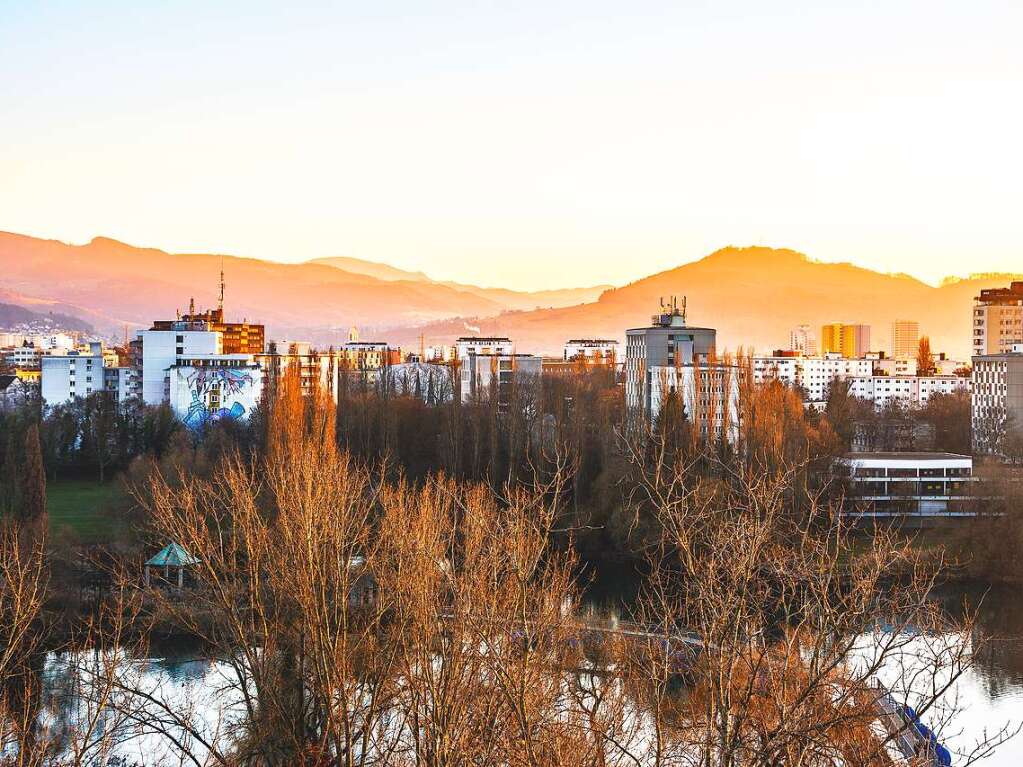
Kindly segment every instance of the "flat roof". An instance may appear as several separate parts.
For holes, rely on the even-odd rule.
[[[848,460],[902,460],[917,461],[940,460],[972,460],[972,456],[947,452],[910,452],[853,452],[845,454],[844,458]]]

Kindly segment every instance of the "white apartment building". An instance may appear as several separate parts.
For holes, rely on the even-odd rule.
[[[141,386],[140,395],[146,404],[157,405],[170,400],[169,370],[181,358],[201,357],[220,354],[222,350],[222,336],[220,332],[209,330],[206,323],[192,322],[178,322],[169,330],[139,330],[135,336],[141,344]]]
[[[833,380],[872,376],[874,360],[867,358],[846,358],[837,353],[830,353],[822,357],[772,356],[753,357],[752,362],[753,383],[761,383],[770,379],[776,379],[786,384],[800,388],[803,392],[805,400],[817,402],[825,399],[829,385]]]
[[[66,403],[78,397],[86,397],[94,393],[106,391],[106,387],[101,344],[95,343],[90,345],[90,352],[71,351],[62,355],[47,355],[41,358],[41,395],[44,406],[53,406]]]
[[[472,353],[465,358],[460,367],[460,398],[462,402],[487,401],[496,396],[500,407],[506,407],[511,401],[514,386],[519,385],[539,388],[542,370],[542,360],[540,356],[525,354],[480,354]]]
[[[460,361],[466,360],[471,355],[514,355],[514,344],[508,337],[480,337],[472,336],[458,338],[455,345],[456,359]]]
[[[563,349],[563,359],[567,361],[580,360],[612,364],[617,360],[618,350],[618,341],[609,339],[571,339],[566,342]]]
[[[48,354],[41,357],[41,397],[45,406],[53,406],[69,402],[78,397],[87,397],[95,393],[107,392],[120,402],[137,393],[137,371],[132,367],[107,366],[108,357],[100,342],[92,342],[87,350],[76,350],[61,354]]]
[[[933,394],[952,394],[958,392],[968,392],[970,387],[970,379],[956,376],[884,376],[850,377],[850,395],[862,399],[872,401],[876,409],[880,410],[888,406],[891,401],[898,401],[912,407],[923,407]]]
[[[1015,344],[1023,344],[1023,281],[1015,281],[1007,288],[985,289],[974,299],[973,316],[973,352],[975,356],[999,354],[1009,352]]]
[[[686,418],[704,440],[714,441],[723,437],[733,444],[739,439],[739,370],[737,366],[712,363],[703,365],[657,366],[650,368],[650,417],[652,421],[659,415],[665,399],[673,393],[681,396]]]
[[[13,348],[5,353],[5,360],[8,364],[17,368],[30,368],[35,369],[40,367],[40,361],[42,356],[42,352],[38,347],[21,345]]]
[[[1001,440],[1010,425],[1018,429],[1023,428],[1023,343],[1012,345],[1007,353],[973,356],[971,413],[974,453],[999,454]]]

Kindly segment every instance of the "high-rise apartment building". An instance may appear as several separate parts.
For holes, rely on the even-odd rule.
[[[680,396],[687,417],[703,439],[712,440],[723,438],[732,442],[738,435],[738,407],[739,371],[736,366],[722,364],[716,360],[716,329],[689,326],[686,321],[684,302],[682,310],[673,299],[651,318],[651,326],[627,330],[624,365],[626,406],[635,423],[654,423],[667,396]]]
[[[1002,353],[974,356],[972,375],[972,430],[974,453],[999,454],[1002,440],[1009,428],[1023,429],[1023,343],[1019,343]]]
[[[817,338],[808,324],[802,324],[794,328],[790,333],[790,339],[789,350],[810,357],[818,355],[818,343]]]
[[[870,349],[871,329],[869,325],[861,324],[831,323],[822,326],[820,338],[820,354],[825,355],[831,353],[835,353],[847,358],[857,358],[865,356]]]
[[[973,316],[973,355],[992,355],[1004,353],[1010,350],[1013,345],[1023,343],[1023,281],[1015,281],[1007,288],[985,289],[974,299]]]
[[[895,320],[891,327],[891,357],[897,360],[906,360],[916,357],[919,345],[919,322],[911,320]]]

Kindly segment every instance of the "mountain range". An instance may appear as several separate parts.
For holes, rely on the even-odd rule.
[[[916,319],[934,348],[961,359],[969,355],[972,299],[984,287],[1004,286],[1021,275],[987,274],[967,279],[949,279],[936,287],[904,274],[886,274],[848,264],[819,262],[793,250],[762,247],[726,247],[702,258],[616,288],[601,286],[529,292],[435,280],[423,273],[349,257],[320,258],[301,263],[286,263],[220,254],[175,254],[98,237],[83,246],[9,233],[0,233],[0,302],[77,316],[106,332],[119,332],[123,326],[141,327],[158,318],[168,318],[194,298],[199,308],[216,305],[221,268],[227,284],[225,308],[228,318],[264,322],[272,339],[307,339],[322,344],[338,342],[352,325],[403,346],[447,342],[469,331],[512,336],[520,351],[558,354],[565,339],[573,337],[624,338],[625,328],[647,325],[662,296],[687,296],[689,324],[717,328],[720,348],[767,351],[787,345],[789,330],[800,323],[859,322],[873,326],[873,349],[888,350],[890,323],[896,319]]]

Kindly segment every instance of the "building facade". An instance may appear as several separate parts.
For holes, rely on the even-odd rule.
[[[877,452],[873,453],[851,453],[839,460],[845,476],[845,514],[863,517],[934,516],[971,516],[975,513],[972,506],[974,478],[972,457],[949,453],[896,452],[892,453]]]
[[[876,409],[881,410],[896,401],[911,407],[924,407],[933,394],[951,394],[970,391],[970,379],[958,376],[882,376],[851,377],[849,395],[873,402]]]
[[[189,429],[199,430],[212,423],[224,419],[245,420],[256,407],[262,395],[263,385],[263,372],[252,355],[240,354],[178,356],[167,369],[168,402],[175,414]]]
[[[804,356],[817,356],[819,347],[817,338],[810,325],[806,324],[802,324],[791,330],[790,335],[789,350]]]
[[[891,357],[897,360],[904,360],[915,359],[919,346],[919,322],[912,320],[896,320],[892,323],[891,332]]]
[[[462,402],[481,402],[492,401],[496,396],[499,408],[505,408],[512,402],[515,388],[521,386],[538,394],[541,381],[542,357],[526,354],[470,353],[459,365],[460,398]]]
[[[974,298],[973,315],[973,356],[994,355],[1009,352],[1015,344],[1023,344],[1023,281],[1013,281],[1008,288],[984,289]]]
[[[1023,429],[1023,343],[1012,346],[1006,353],[973,356],[971,411],[971,420],[974,454],[1001,454],[1001,441],[1010,429]]]
[[[617,360],[618,341],[607,339],[571,339],[566,342],[563,349],[563,361],[583,361],[596,364],[614,365]]]
[[[863,358],[870,351],[871,337],[871,326],[862,324],[830,323],[822,326],[820,338],[820,355],[838,354],[846,358]]]
[[[514,355],[514,345],[508,337],[488,337],[466,336],[458,338],[455,344],[455,358],[460,361],[466,359],[471,355]]]

